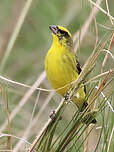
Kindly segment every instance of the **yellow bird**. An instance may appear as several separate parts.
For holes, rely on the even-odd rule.
[[[50,82],[52,87],[56,90],[56,92],[63,96],[67,93],[72,86],[72,82],[76,80],[78,77],[81,71],[81,68],[79,63],[74,52],[73,47],[73,41],[71,33],[65,28],[66,27],[51,25],[53,26],[49,26],[50,29],[52,33],[53,41],[52,45],[47,54],[45,60],[45,68],[49,82]],[[73,97],[72,100],[77,106],[80,110],[85,108],[88,104],[89,103],[85,102],[86,90],[85,86],[81,86],[83,87],[79,88]],[[96,121],[94,118],[91,123],[96,123]]]

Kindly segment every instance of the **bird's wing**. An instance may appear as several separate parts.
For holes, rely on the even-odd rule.
[[[76,67],[78,71],[78,74],[80,74],[82,70],[81,67],[81,66],[78,60],[77,59],[76,57],[76,65],[77,63]]]
[[[76,59],[76,67],[78,71],[78,74],[80,74],[82,70],[81,67],[81,66],[78,60],[77,61],[77,56]],[[86,86],[84,84],[84,91],[86,95]]]

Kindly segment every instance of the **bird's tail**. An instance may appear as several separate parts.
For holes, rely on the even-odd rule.
[[[90,110],[83,116],[82,121],[83,123],[88,124],[92,124],[90,123],[95,124],[97,123],[97,119],[96,121],[95,116],[97,112],[96,110],[90,111]]]
[[[95,117],[97,113],[97,110],[91,110],[88,108],[82,119],[82,122],[86,124],[92,124],[90,123],[95,124],[97,123],[97,119],[96,121]],[[85,107],[86,109],[88,105],[89,104],[85,101],[81,109],[81,112],[84,111]]]

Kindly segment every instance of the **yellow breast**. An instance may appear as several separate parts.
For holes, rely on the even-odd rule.
[[[63,96],[64,96],[71,87],[71,82],[75,81],[78,77],[78,72],[76,67],[76,63],[75,54],[66,49],[61,47],[61,50],[54,50],[57,48],[52,47],[48,52],[45,61],[45,69],[49,80],[52,86],[57,92]],[[85,94],[82,87],[78,92],[76,99],[72,100],[78,105],[83,105],[79,103],[81,102],[83,103],[83,100],[85,96]],[[68,85],[67,86],[67,87],[64,86]]]

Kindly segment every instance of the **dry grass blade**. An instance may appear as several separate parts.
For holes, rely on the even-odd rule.
[[[78,79],[75,84],[76,86],[75,88],[74,86],[73,92],[76,91],[77,87],[78,89],[80,85],[81,84],[88,73],[93,69],[95,62],[101,51],[100,48],[99,50],[95,52],[91,55],[86,63],[83,68],[83,70],[80,75]],[[32,145],[28,150],[28,152],[31,152],[34,148],[41,137],[49,124],[50,124],[51,120],[52,119],[49,119],[44,127],[41,132],[34,141]],[[72,91],[69,95],[69,98],[71,98],[73,94]],[[65,101],[61,102],[63,105],[64,102]]]
[[[65,102],[67,102],[71,99],[75,91],[79,88],[81,84],[85,79],[86,76],[90,73],[93,68],[95,64],[95,62],[101,51],[101,49],[96,50],[98,51],[94,51],[88,59],[84,66],[82,71],[77,80],[75,81],[74,86],[75,87],[71,88],[68,94],[69,94],[68,97],[68,101]],[[43,135],[46,130],[46,129],[52,121],[52,119],[49,119],[39,134],[35,140],[33,141],[32,145],[28,150],[28,152],[32,152],[32,151],[35,147],[39,140]],[[64,103],[64,101],[63,99],[59,106],[55,111],[55,115],[56,117],[57,113]]]
[[[6,52],[1,63],[0,72],[1,73],[2,72],[7,60],[14,45],[16,39],[19,33],[24,21],[30,7],[32,2],[32,0],[28,0],[26,1],[20,16],[18,20],[13,33],[10,39],[6,49]]]
[[[46,96],[46,101],[45,99],[44,104],[41,108],[37,115],[36,115],[31,123],[31,128],[29,127],[25,128],[27,129],[25,130],[22,138],[25,139],[27,139],[29,135],[30,131],[30,129],[31,131],[33,127],[34,129],[34,127],[37,123],[40,118],[41,115],[50,101],[54,94],[54,92],[53,92],[49,94],[47,98]],[[13,148],[14,152],[18,152],[20,147],[23,147],[21,146],[25,143],[24,142],[23,140],[20,140],[15,146],[14,150]]]
[[[107,12],[94,2],[91,0],[87,0],[92,4],[102,12],[108,16],[112,21],[114,21],[114,17],[113,17]]]
[[[108,59],[109,55],[114,59],[113,55],[110,51],[114,43],[114,34],[112,34],[110,38],[108,36],[113,31],[114,17],[111,15],[112,7],[108,1],[109,0],[105,0],[104,3],[106,3],[106,12],[101,6],[102,0],[98,0],[94,1],[90,0],[81,2],[76,6],[74,0],[69,3],[66,2],[67,7],[64,8],[65,12],[62,17],[61,13],[58,21],[56,16],[59,16],[59,14],[54,7],[56,8],[55,2],[51,3],[42,1],[40,6],[36,9],[37,2],[35,2],[32,8],[22,29],[22,33],[19,33],[29,9],[33,1],[31,0],[27,0],[22,4],[25,4],[22,10],[20,17],[15,20],[15,24],[17,20],[18,21],[14,29],[12,36],[9,35],[6,45],[8,49],[4,49],[5,55],[2,61],[0,72],[7,70],[7,73],[4,73],[4,76],[0,75],[0,80],[1,84],[9,85],[11,91],[9,93],[10,97],[15,101],[15,98],[20,98],[19,94],[15,94],[18,88],[21,93],[22,97],[18,104],[11,102],[10,107],[15,106],[15,107],[8,116],[8,120],[0,120],[2,123],[0,127],[0,133],[7,129],[7,123],[10,131],[10,122],[17,116],[16,118],[21,115],[20,111],[24,113],[24,119],[28,120],[28,114],[30,115],[29,107],[31,110],[31,106],[28,102],[30,98],[33,99],[34,97],[33,93],[38,90],[45,91],[41,93],[41,99],[45,103],[38,106],[39,111],[31,118],[30,125],[25,126],[26,124],[22,125],[22,129],[18,128],[20,126],[19,121],[23,122],[23,118],[14,120],[17,126],[17,129],[21,130],[15,134],[21,133],[22,138],[13,139],[14,152],[22,151],[26,151],[30,152],[37,151],[36,146],[38,145],[37,150],[45,152],[50,151],[50,152],[58,150],[57,152],[70,151],[70,146],[72,151],[76,151],[77,148],[80,152],[84,148],[83,144],[88,137],[89,131],[87,132],[87,136],[83,138],[83,134],[88,126],[84,125],[81,125],[84,119],[89,112],[88,108],[95,103],[102,93],[103,89],[107,87],[113,73],[114,73],[114,69],[109,69],[105,72],[104,68]],[[19,77],[19,80],[26,79],[26,80],[22,82],[29,82],[33,80],[35,76],[37,70],[42,71],[41,67],[39,68],[40,61],[43,62],[42,59],[38,60],[41,56],[40,51],[43,47],[41,43],[44,42],[43,45],[49,43],[47,27],[51,20],[44,16],[42,18],[43,23],[47,23],[43,26],[37,22],[37,18],[31,16],[37,12],[37,17],[40,18],[40,14],[42,11],[48,15],[50,15],[53,10],[55,14],[51,14],[56,17],[54,18],[58,23],[66,25],[72,24],[70,29],[74,31],[76,28],[79,28],[81,23],[86,20],[79,32],[76,32],[73,37],[74,41],[78,43],[75,44],[75,51],[76,53],[85,36],[89,29],[88,35],[89,41],[84,41],[84,45],[82,45],[82,49],[87,50],[87,53],[90,53],[89,50],[94,47],[93,52],[88,59],[83,68],[78,80],[77,80],[69,84],[74,87],[69,90],[67,98],[63,99],[60,104],[55,111],[54,116],[55,123],[51,118],[48,121],[47,119],[48,114],[45,118],[44,110],[46,114],[51,110],[52,106],[56,107],[55,106],[54,102],[47,106],[54,94],[54,90],[50,89],[43,89],[46,87],[42,83],[43,88],[38,87],[42,82],[47,83],[44,80],[47,74],[43,71],[34,84],[31,86],[14,81],[10,80],[12,79],[17,80]],[[66,114],[64,119],[58,122],[59,118],[64,115],[67,110],[66,105],[70,106],[69,101],[70,102],[74,94],[74,92],[84,84],[90,84],[92,88],[89,93],[87,85],[87,95],[86,97],[87,101],[90,101],[88,107],[82,112],[76,111],[75,115],[77,114],[76,119],[71,119],[68,127],[67,125],[72,115],[72,113],[68,119]],[[95,74],[93,68],[94,69],[97,59],[102,58],[103,51],[107,52],[106,53],[104,60],[102,64],[102,69],[101,74],[91,78],[89,81],[85,82],[86,78],[90,73],[93,70],[93,75]],[[107,19],[105,23],[108,24],[108,23],[112,25],[110,29],[102,29],[98,25],[97,21],[102,18],[99,17],[102,13],[98,15],[96,20],[95,16],[99,11],[103,13]],[[110,134],[109,141],[107,144],[108,152],[112,149],[112,137],[114,130],[113,126],[109,132]],[[107,97],[109,97],[109,94],[102,98],[101,107],[99,105],[97,113],[102,114],[100,108],[106,108],[104,106]],[[15,46],[16,50],[16,57],[12,55],[7,61],[9,55],[10,55],[18,35],[20,36]],[[24,57],[26,49],[34,51],[26,57],[30,57],[25,65]],[[42,128],[38,134],[35,128],[43,124],[38,122],[43,122],[42,118],[46,119],[47,121]],[[98,87],[94,85],[93,81],[97,80],[101,77],[103,81],[100,82]],[[110,106],[109,113],[114,111],[111,101],[109,98],[110,103],[109,106]],[[20,90],[21,87],[28,89],[28,91],[23,94]],[[9,71],[13,62],[17,63],[12,71]],[[90,152],[88,143],[88,140],[85,149],[86,152]],[[8,70],[4,68],[8,60],[9,64],[10,62]],[[9,130],[8,136],[2,138],[13,138]],[[92,6],[89,17],[85,19],[88,15],[90,7],[88,4]],[[16,69],[18,72],[14,70],[19,63],[20,69]],[[79,13],[84,15],[81,18],[81,14],[78,19],[77,17],[78,12]],[[82,61],[88,56],[86,53],[86,56],[82,56]],[[14,61],[14,57],[20,59],[20,61]],[[28,139],[32,140],[34,137],[32,144],[28,142]],[[75,104],[70,112],[74,112]],[[26,72],[30,71],[26,78],[23,76],[26,76]],[[5,77],[10,77],[10,73],[13,78],[8,79]],[[80,13],[81,9],[87,13]],[[94,27],[92,23],[93,19],[95,23],[95,27]],[[106,31],[107,35],[103,36],[104,34],[104,30]],[[98,72],[98,67],[96,67],[95,72]],[[81,144],[77,145],[81,139],[82,140]],[[46,53],[42,51],[42,57]],[[92,101],[88,97],[92,95]],[[89,8],[87,11],[82,8]],[[96,34],[94,36],[94,29],[95,28]],[[22,50],[23,57],[20,56]],[[59,128],[59,127],[63,129],[63,133]],[[38,32],[41,28],[42,26],[42,31]],[[39,55],[34,59],[35,55]],[[27,103],[27,106],[28,107],[23,106]],[[102,128],[106,128],[102,124]],[[64,125],[60,122],[65,122]],[[109,38],[111,43],[109,45]],[[20,65],[21,59],[23,61]],[[30,65],[31,60],[33,64]],[[34,72],[32,74],[30,69]],[[107,45],[110,46],[106,49]],[[64,107],[65,111],[61,108]],[[111,92],[111,89],[107,90]],[[95,105],[93,109],[97,107]],[[49,7],[52,9],[47,9]],[[31,34],[29,38],[29,33]],[[23,73],[21,76],[21,71]],[[57,125],[57,130],[55,130]],[[82,132],[80,135],[80,130]],[[0,135],[2,137],[2,132]],[[16,88],[16,91],[13,89]],[[59,6],[58,4],[57,10]],[[38,11],[34,11],[35,9]],[[72,28],[74,26],[74,30]],[[101,41],[97,41],[101,39]],[[92,89],[94,90],[92,93]],[[15,127],[15,123],[13,128]],[[66,129],[64,132],[64,128]],[[20,2],[19,0],[16,1]],[[75,20],[74,22],[73,17]]]
[[[39,85],[41,84],[45,77],[45,72],[41,73],[41,74],[33,85],[32,88],[29,89],[25,94],[21,100],[20,102],[19,100],[19,103],[11,113],[9,117],[9,120],[12,121],[12,120],[21,109],[31,96]],[[2,125],[0,129],[0,133],[1,132],[5,129],[7,125],[7,121],[5,121]]]
[[[110,15],[109,7],[108,2],[107,0],[106,1],[106,5],[108,14]],[[114,28],[114,24],[112,18],[111,19],[109,15],[109,17],[112,25]]]
[[[109,55],[108,51],[106,54],[103,62],[102,65],[101,74],[104,70],[104,68],[106,63],[109,56]],[[108,49],[110,52],[114,44],[114,34],[112,34],[112,35]]]
[[[109,73],[111,73],[113,76],[114,72],[114,69],[110,69],[110,70],[105,72],[98,75],[97,75],[86,82],[84,84],[86,85],[92,82],[97,79],[102,77],[108,74]]]
[[[31,143],[24,139],[14,135],[10,134],[1,133],[0,136],[0,138],[5,137],[10,137],[15,138],[19,140],[22,140],[26,143],[30,145],[31,145]]]
[[[5,91],[1,85],[0,84],[0,89],[2,93],[4,103],[7,117],[8,129],[8,133],[11,134],[11,129],[9,116],[8,105],[6,97]],[[11,136],[8,136],[7,142],[7,146],[6,149],[12,150],[12,147]]]
[[[1,81],[2,79],[2,84],[4,81],[4,83],[9,85],[12,86],[17,87],[15,86],[20,86],[26,88],[32,88],[32,86],[22,83],[15,81],[12,80],[2,76],[1,74],[0,77]],[[35,89],[38,90],[48,92],[53,92],[51,91],[55,92],[54,91],[53,89],[48,89],[40,88],[41,87]],[[44,80],[46,76],[45,70],[44,73]]]
[[[110,135],[109,142],[108,143],[108,147],[107,152],[110,152],[110,148],[111,142],[113,135],[114,131],[114,127],[113,125],[112,131]]]
[[[50,124],[53,120],[51,118],[49,119],[48,120],[45,124],[43,128],[42,128],[40,132],[36,138],[33,142],[31,146],[29,147],[27,152],[32,152],[38,142],[43,135],[46,131],[46,130]],[[63,99],[55,111],[54,112],[56,117],[57,113],[62,106],[64,102],[64,99]]]
[[[15,0],[15,2],[13,4],[12,10],[10,16],[10,20],[6,20],[8,21],[8,25],[7,23],[0,32],[0,63],[5,53],[9,40],[10,39],[13,32],[16,24],[21,12],[23,7],[25,3],[23,0]],[[7,8],[6,11],[7,13]],[[18,9],[18,13],[17,11]]]
[[[94,7],[91,12],[90,15],[84,24],[81,29],[81,35],[79,32],[76,32],[76,35],[75,33],[73,38],[74,42],[75,42],[79,36],[79,33],[80,35],[80,37],[76,43],[75,47],[74,45],[74,50],[76,53],[78,49],[80,44],[84,38],[88,30],[90,25],[91,25],[91,23],[95,16],[98,12],[99,10],[95,7]],[[97,0],[96,4],[99,5],[101,4],[102,0]]]
[[[81,123],[80,121],[78,124],[79,125],[76,125],[72,132],[71,132],[67,138],[65,143],[64,144],[61,148],[61,152],[64,151],[64,150],[68,144],[69,144],[72,139],[73,139],[74,135],[78,129]]]
[[[5,128],[7,124],[7,122],[5,122],[0,129],[0,131],[3,131]],[[102,2],[98,0],[99,5],[100,3]],[[82,29],[86,29],[84,27],[86,26],[83,26]],[[15,116],[11,117],[11,119],[15,118],[13,117]],[[45,74],[44,78],[44,80],[46,76]],[[83,24],[86,25],[86,24],[87,23]],[[77,32],[76,36],[78,34]],[[85,36],[84,34],[83,38]],[[75,40],[75,35],[74,38]],[[92,17],[91,19],[93,19]],[[89,22],[89,24],[90,24],[90,23]],[[20,28],[21,28],[21,27],[20,26]],[[13,43],[12,42],[12,44],[13,44]],[[13,47],[13,46],[12,45],[12,47]],[[9,52],[9,51],[8,50],[8,52]],[[43,71],[43,73],[44,73],[44,72]],[[11,81],[11,83],[12,83],[12,82]],[[20,85],[20,84],[19,83],[19,85]],[[12,113],[13,115],[13,112]],[[17,112],[16,111],[16,113],[17,113]],[[15,115],[15,114],[14,113],[14,115]],[[12,115],[11,114],[11,116],[12,116]]]

